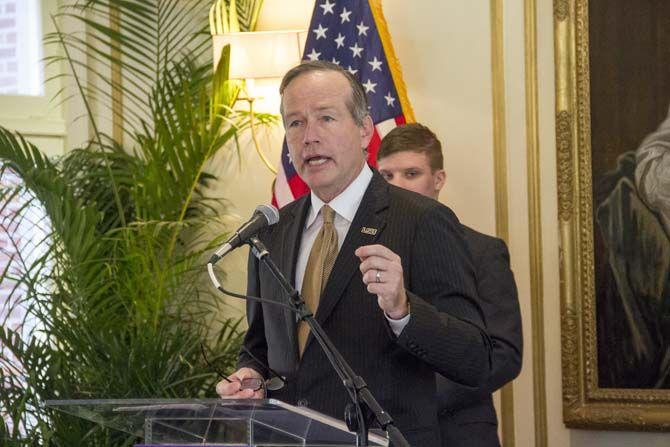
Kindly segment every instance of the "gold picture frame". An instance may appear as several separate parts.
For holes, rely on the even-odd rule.
[[[599,386],[594,255],[594,209],[592,159],[589,35],[589,0],[554,0],[554,33],[556,93],[556,127],[558,206],[560,241],[562,376],[563,380],[563,418],[566,426],[573,428],[658,431],[670,431],[670,389],[604,388]]]

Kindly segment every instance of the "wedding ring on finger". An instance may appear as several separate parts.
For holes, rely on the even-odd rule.
[[[381,283],[381,271],[379,270],[376,271],[375,279],[377,283]]]

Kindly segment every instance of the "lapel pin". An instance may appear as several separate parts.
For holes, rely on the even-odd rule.
[[[361,229],[361,233],[367,234],[369,235],[373,235],[373,236],[377,234],[378,230],[375,228],[366,227],[362,227]]]

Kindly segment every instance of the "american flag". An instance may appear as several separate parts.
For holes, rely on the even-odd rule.
[[[368,162],[376,167],[376,157],[381,138],[396,126],[414,121],[413,112],[408,100],[398,61],[394,53],[381,6],[381,0],[317,0],[314,9],[303,54],[303,60],[323,60],[336,63],[358,77],[367,93],[371,109],[371,114],[375,127],[375,133],[368,147]],[[307,193],[309,189],[298,175],[291,161],[285,140],[274,188],[273,204],[280,207],[285,205]]]

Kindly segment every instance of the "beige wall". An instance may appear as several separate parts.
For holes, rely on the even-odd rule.
[[[401,62],[410,100],[417,120],[426,124],[442,139],[445,146],[445,165],[447,173],[447,184],[440,198],[451,207],[466,224],[488,233],[495,232],[492,148],[492,108],[489,27],[489,8],[487,3],[479,1],[471,2],[427,1],[415,2],[410,9],[403,1],[384,1],[383,5],[395,49]]]
[[[646,445],[650,447],[670,444],[670,434],[569,430],[562,424],[557,210],[554,103],[553,4],[550,0],[537,1],[537,95],[535,104],[537,108],[537,149],[539,157],[539,210],[541,251],[537,299],[541,300],[543,311],[542,326],[545,344],[539,347],[544,354],[546,409],[534,398],[533,337],[532,318],[538,307],[531,298],[530,231],[527,154],[528,147],[527,118],[526,47],[529,37],[525,31],[524,8],[531,0],[499,1],[502,8],[506,135],[507,158],[503,160],[509,184],[506,192],[509,203],[507,214],[512,262],[519,288],[525,338],[524,367],[514,387],[515,446],[580,447]],[[491,53],[491,13],[489,2],[429,0],[414,1],[383,0],[384,10],[396,51],[401,62],[408,91],[417,119],[428,124],[445,141],[448,182],[441,199],[455,210],[465,223],[488,233],[496,232],[495,210],[496,206],[493,155],[493,115]],[[229,172],[226,192],[238,214],[246,218],[257,204],[268,201],[272,177],[248,146],[242,156],[242,167]],[[307,28],[315,0],[266,0],[260,23],[260,29]],[[226,260],[230,283],[244,287],[244,253],[236,253],[236,258]],[[281,130],[266,140],[272,159],[277,161]],[[536,432],[535,419],[543,415],[547,427]]]

